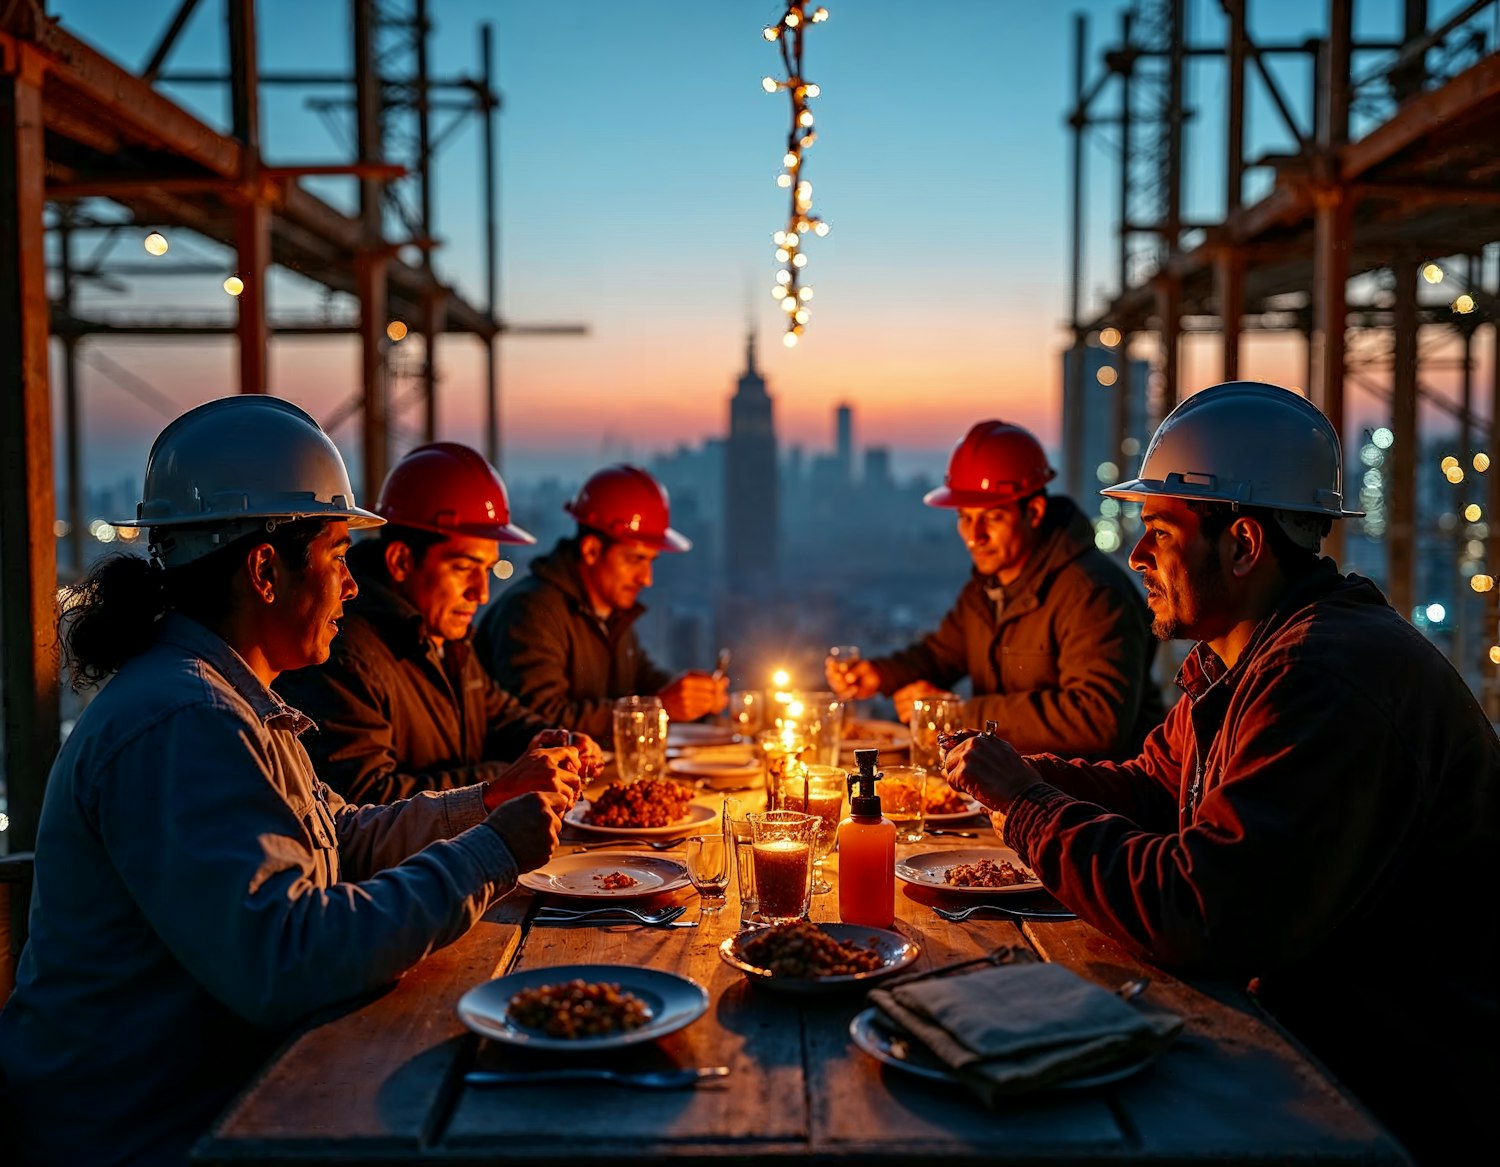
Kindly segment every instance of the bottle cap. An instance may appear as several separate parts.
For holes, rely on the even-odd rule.
[[[848,776],[848,781],[851,812],[852,816],[877,818],[882,816],[881,802],[874,783],[882,776],[877,769],[878,749],[856,749],[854,754],[858,772]]]

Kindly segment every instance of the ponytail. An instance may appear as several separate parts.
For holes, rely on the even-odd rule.
[[[155,623],[166,610],[163,570],[150,560],[127,554],[116,554],[100,560],[81,581],[63,588],[59,629],[65,662],[71,674],[70,685],[76,693],[96,686],[121,667],[125,661],[145,650],[154,639]]]

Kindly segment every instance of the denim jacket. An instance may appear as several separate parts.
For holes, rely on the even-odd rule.
[[[459,938],[518,877],[514,858],[488,827],[480,787],[425,794],[387,806],[351,807],[318,779],[298,737],[312,722],[271,693],[221,637],[174,613],[163,620],[154,647],[127,662],[82,715],[52,768],[40,819],[29,939],[19,961],[16,990],[0,1016],[0,1063],[5,1101],[28,1161],[42,1165],[182,1162],[192,1142],[298,1021],[324,1005],[387,984],[430,952]]]

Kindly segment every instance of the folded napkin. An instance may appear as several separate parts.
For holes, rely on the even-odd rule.
[[[1145,1013],[1060,965],[1050,963],[1004,965],[965,975],[920,980],[888,989],[873,989],[868,998],[894,1024],[922,1043],[989,1106],[1008,1096],[1030,1092],[1151,1055],[1170,1043],[1183,1026],[1180,1017],[1165,1013]]]

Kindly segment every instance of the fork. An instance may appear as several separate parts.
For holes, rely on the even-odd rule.
[[[648,912],[622,906],[584,910],[573,910],[543,907],[535,917],[538,922],[566,922],[615,917],[627,917],[648,925],[660,925],[669,923],[685,912],[687,906],[680,904]]]
[[[1057,911],[1011,908],[993,904],[980,904],[958,909],[950,909],[934,906],[933,911],[944,919],[954,922],[965,921],[978,912],[989,911],[1021,919],[1052,920],[1070,920],[1076,918],[1076,914],[1065,910]]]
[[[728,1077],[730,1070],[727,1066],[635,1072],[583,1067],[521,1072],[491,1071],[471,1071],[465,1075],[465,1083],[472,1086],[525,1085],[579,1081],[602,1081],[630,1087],[648,1089],[669,1089],[689,1087],[699,1083]]]
[[[664,851],[680,846],[683,841],[681,837],[668,840],[622,839],[604,842],[586,843],[573,847],[573,853],[608,848],[635,847],[646,847],[656,851]]]

